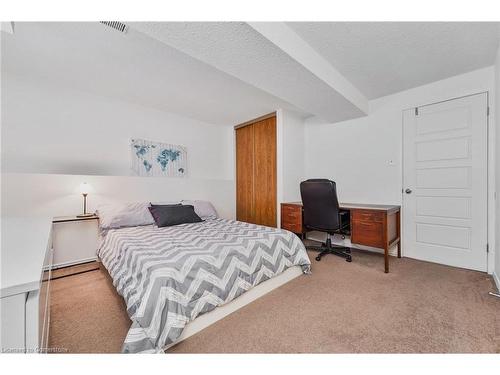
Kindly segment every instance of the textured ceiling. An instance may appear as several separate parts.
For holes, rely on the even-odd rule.
[[[335,85],[320,79],[313,69],[309,70],[248,24],[240,22],[212,22],[194,23],[150,22],[130,23],[128,34],[121,34],[96,22],[80,23],[15,23],[15,34],[1,33],[2,72],[40,79],[86,91],[180,114],[210,123],[233,125],[281,108],[292,110],[305,116],[315,115],[331,122],[362,116],[362,112],[336,90]],[[493,64],[499,41],[500,29],[498,23],[307,23],[285,23],[301,38],[367,97],[374,98],[407,89]]]
[[[16,23],[14,35],[1,33],[2,51],[2,73],[10,72],[18,75],[42,79],[57,84],[82,90],[180,114],[209,123],[233,125],[273,111],[277,108],[286,108],[308,115],[285,101],[260,90],[131,28],[127,34],[121,34],[96,22],[82,23]]]
[[[464,22],[450,23],[438,22],[434,23],[428,22],[406,23],[378,22],[359,23],[355,22],[301,22],[287,24],[341,73],[370,99],[379,97],[491,65],[493,65],[500,38],[500,23],[484,23]]]
[[[212,66],[296,106],[305,112],[317,115],[327,120],[334,122],[361,116],[365,114],[331,86],[319,78],[246,23],[236,22],[133,22],[130,26]]]

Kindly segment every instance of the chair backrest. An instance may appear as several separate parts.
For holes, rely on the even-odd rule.
[[[304,212],[303,215],[303,225],[309,229],[328,232],[337,230],[340,226],[339,219],[339,205],[337,195],[335,182],[327,179],[309,179],[300,183],[300,188]]]

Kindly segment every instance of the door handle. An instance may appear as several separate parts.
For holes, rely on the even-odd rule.
[[[408,188],[405,190],[406,195],[407,194],[411,194],[412,192],[412,190]]]

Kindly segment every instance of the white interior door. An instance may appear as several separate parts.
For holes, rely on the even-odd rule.
[[[458,267],[487,271],[487,93],[474,95],[404,111],[403,118],[404,153],[403,176],[403,202],[404,256]]]

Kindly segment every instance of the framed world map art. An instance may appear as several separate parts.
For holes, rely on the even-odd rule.
[[[140,139],[131,139],[131,168],[134,174],[139,176],[160,177],[184,177],[187,173],[187,153],[186,148],[182,146],[156,142]]]

